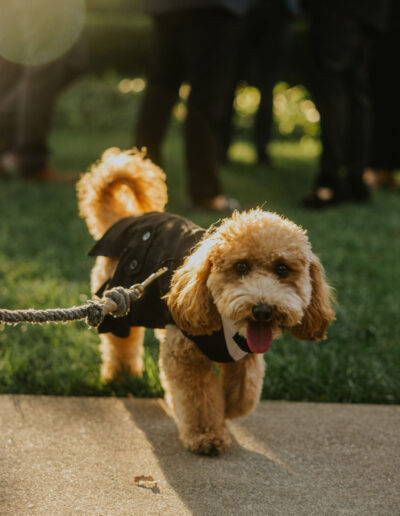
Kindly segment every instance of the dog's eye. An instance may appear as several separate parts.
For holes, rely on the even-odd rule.
[[[285,264],[283,262],[279,262],[275,264],[274,271],[276,275],[280,278],[286,278],[288,275],[290,271],[289,267]]]
[[[234,267],[236,272],[240,275],[245,275],[249,273],[250,271],[250,267],[248,263],[244,261],[240,261],[236,263]]]

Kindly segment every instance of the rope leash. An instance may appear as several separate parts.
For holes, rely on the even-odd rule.
[[[167,271],[167,267],[163,267],[145,279],[142,283],[133,285],[129,288],[117,287],[105,291],[102,298],[95,298],[83,305],[64,309],[52,309],[36,310],[32,309],[22,310],[12,310],[0,309],[0,323],[11,324],[28,323],[65,322],[77,320],[86,319],[89,326],[96,327],[100,325],[106,315],[110,314],[116,317],[124,317],[130,310],[131,302],[135,302],[142,297],[147,286]]]

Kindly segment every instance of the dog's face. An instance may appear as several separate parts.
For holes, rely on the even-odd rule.
[[[267,352],[273,338],[280,337],[283,328],[290,328],[300,323],[311,300],[312,288],[309,268],[311,251],[303,233],[298,229],[284,224],[284,229],[274,221],[262,227],[250,228],[232,239],[221,241],[210,270],[207,285],[219,313],[223,316],[233,320],[239,333],[246,337],[250,348],[254,352]]]
[[[274,214],[256,209],[246,213],[236,214],[222,223],[220,227],[207,237],[174,275],[168,301],[169,307],[178,326],[192,334],[209,333],[221,327],[221,316],[234,321],[237,330],[245,337],[251,350],[257,353],[262,353],[268,350],[273,339],[279,337],[283,330],[289,330],[298,337],[307,340],[318,340],[325,337],[326,331],[334,316],[330,301],[330,290],[323,277],[323,270],[317,257],[313,254],[306,233],[293,223]]]

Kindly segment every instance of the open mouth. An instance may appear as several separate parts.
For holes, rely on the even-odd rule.
[[[268,351],[272,343],[273,338],[271,325],[266,322],[249,320],[247,323],[246,337],[248,346],[253,353],[264,353]]]

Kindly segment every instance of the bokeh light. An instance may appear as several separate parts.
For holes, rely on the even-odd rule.
[[[301,85],[297,85],[290,87],[286,82],[280,82],[274,87],[273,104],[273,108],[274,118],[280,134],[285,137],[294,136],[301,138],[303,135],[311,137],[318,136],[320,129],[319,123],[320,121],[320,115],[313,101],[309,98],[309,94],[305,87]]]
[[[281,137],[292,139],[298,139],[305,135],[311,137],[315,137],[319,135],[320,129],[320,115],[306,88],[301,85],[291,86],[284,82],[278,82],[274,88],[273,93],[273,112],[275,125]],[[242,81],[238,87],[235,94],[234,105],[236,115],[235,120],[235,124],[240,128],[245,130],[251,128],[254,123],[254,118],[259,107],[261,97],[258,89]]]
[[[130,93],[131,91],[131,80],[126,78],[120,81],[118,85],[118,89],[121,93],[126,94]]]
[[[257,154],[255,149],[253,145],[248,142],[242,141],[237,141],[232,144],[229,149],[228,154],[230,160],[239,162],[247,164],[255,164],[257,161]]]
[[[138,77],[133,79],[125,78],[119,81],[118,85],[118,89],[120,93],[124,94],[135,93],[141,93],[146,87],[146,80],[140,77]]]
[[[140,93],[144,90],[146,86],[146,82],[143,78],[137,77],[138,78],[134,78],[131,82],[131,90],[135,93]]]
[[[234,102],[234,106],[239,115],[245,116],[249,116],[254,114],[257,110],[259,106],[260,100],[260,93],[258,89],[252,86],[248,86],[244,84],[242,84],[237,88]]]
[[[177,121],[182,122],[184,122],[186,118],[187,114],[187,108],[183,102],[177,102],[174,107],[173,110],[173,115]]]
[[[65,1],[49,0],[1,0],[0,35],[0,55],[13,62],[28,65],[39,65],[48,63],[59,58],[69,51],[81,34],[84,26],[86,10],[84,0],[69,0]]]
[[[187,83],[183,83],[180,88],[179,91],[179,97],[183,100],[187,100],[190,94],[191,88],[191,86]]]

